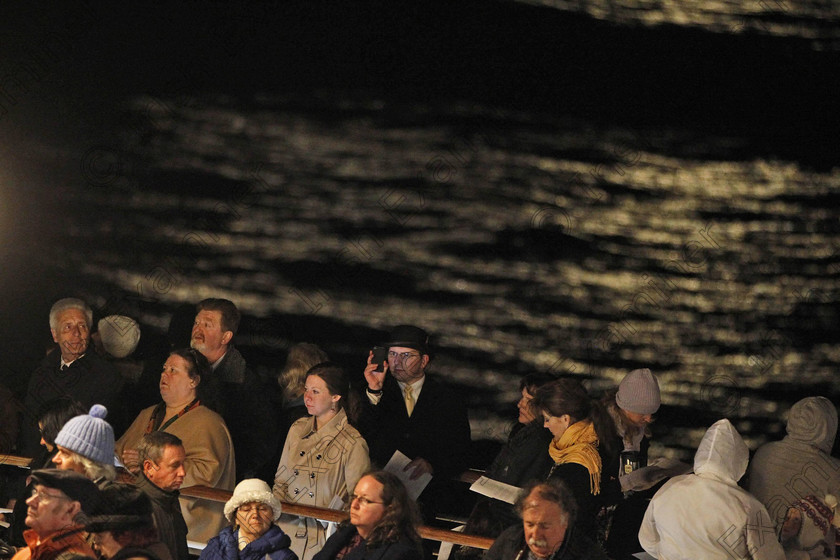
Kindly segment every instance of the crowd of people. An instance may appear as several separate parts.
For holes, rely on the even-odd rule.
[[[434,353],[427,332],[413,325],[397,325],[379,345],[385,350],[381,362],[371,350],[356,379],[314,344],[301,343],[290,349],[285,368],[271,384],[254,373],[233,343],[242,316],[233,301],[211,298],[196,305],[188,347],[171,346],[158,363],[156,377],[131,358],[142,333],[136,320],[120,316],[103,317],[92,334],[93,312],[84,301],[69,297],[53,304],[48,321],[55,346],[32,374],[18,415],[4,426],[5,451],[33,457],[31,477],[5,475],[6,504],[12,509],[6,551],[17,560],[67,560],[78,557],[188,560],[188,540],[205,544],[201,560],[419,560],[431,554],[417,532],[422,518],[428,525],[464,500],[467,469],[519,490],[516,502],[475,494],[463,532],[495,540],[489,551],[462,546],[453,552],[461,560],[483,557],[494,560],[626,559],[643,552],[655,558],[813,559],[834,557],[837,497],[840,493],[840,461],[830,455],[839,424],[835,406],[823,397],[807,397],[790,408],[786,438],[760,447],[751,463],[747,446],[730,421],[724,418],[708,428],[691,465],[673,459],[649,457],[652,423],[662,401],[657,376],[646,368],[629,371],[613,391],[592,396],[578,378],[532,373],[521,379],[517,424],[490,464],[472,464],[470,425],[464,399],[443,377],[430,371]],[[336,527],[315,519],[282,512],[283,503],[347,511],[349,518]],[[205,486],[233,492],[228,503],[181,495],[180,487]],[[396,471],[383,469],[400,453],[408,463]],[[429,479],[414,499],[406,488]],[[0,391],[6,411],[16,396]]]

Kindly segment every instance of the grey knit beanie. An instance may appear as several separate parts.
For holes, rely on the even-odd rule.
[[[657,379],[647,367],[629,372],[620,383],[616,396],[616,404],[623,410],[639,414],[654,414],[660,408],[660,391]]]
[[[115,444],[113,428],[104,419],[107,415],[107,408],[99,404],[94,404],[91,408],[88,415],[82,415],[72,418],[64,425],[55,439],[55,443],[71,451],[98,463],[109,465],[114,465]]]

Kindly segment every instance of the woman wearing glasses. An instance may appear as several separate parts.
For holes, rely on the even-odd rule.
[[[186,472],[182,487],[199,485],[232,491],[235,483],[235,460],[233,446],[229,432],[221,416],[204,405],[204,393],[211,370],[207,359],[198,351],[191,349],[180,349],[171,352],[164,365],[159,384],[162,402],[143,410],[116,444],[116,452],[128,469],[137,474],[141,472],[137,447],[143,435],[155,431],[164,431],[181,438],[186,452],[184,467]],[[180,497],[181,509],[188,528],[188,540],[204,542],[217,535],[225,524],[221,503],[196,498]]]
[[[363,476],[356,485],[351,499],[349,523],[342,524],[337,531],[326,543],[313,560],[422,560],[421,540],[418,534],[419,516],[415,503],[409,498],[401,481],[393,474],[383,471],[376,471]]]
[[[274,480],[273,493],[280,501],[302,505],[339,509],[349,501],[349,494],[363,474],[371,468],[367,443],[352,424],[358,405],[343,369],[333,363],[325,362],[314,366],[308,371],[304,391],[304,402],[309,416],[297,420],[289,430]],[[284,514],[277,523],[292,540],[291,548],[301,560],[310,560],[326,541],[325,527],[313,518],[300,518]]]

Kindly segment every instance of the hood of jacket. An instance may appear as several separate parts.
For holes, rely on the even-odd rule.
[[[824,397],[808,397],[797,402],[790,409],[786,430],[789,438],[811,445],[826,453],[830,453],[835,440],[838,424],[838,415],[835,407],[830,400]]]
[[[749,459],[749,450],[738,432],[727,419],[721,419],[713,424],[706,432],[699,446],[694,459],[694,473],[698,475],[712,476],[723,481],[735,483],[743,476],[746,471]]]

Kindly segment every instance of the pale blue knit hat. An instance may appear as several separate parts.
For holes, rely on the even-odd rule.
[[[89,414],[77,416],[71,419],[64,425],[55,439],[55,443],[71,451],[98,463],[110,465],[114,464],[115,441],[113,429],[109,423],[104,420],[108,411],[103,405],[95,404],[90,409]]]

